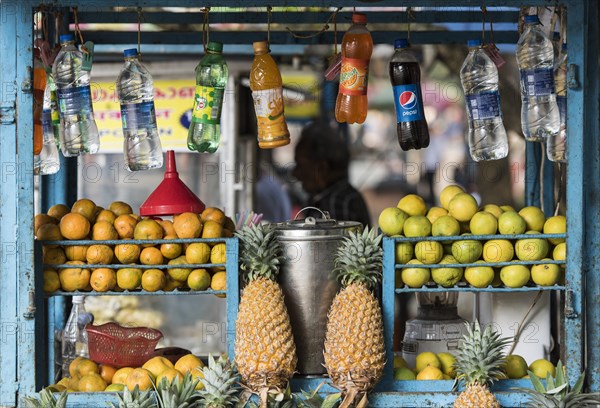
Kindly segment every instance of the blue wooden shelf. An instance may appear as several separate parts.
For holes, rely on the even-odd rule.
[[[503,293],[526,292],[536,292],[541,290],[546,291],[562,291],[566,290],[566,286],[556,285],[550,286],[526,286],[518,288],[500,287],[494,287],[490,286],[482,288],[477,288],[470,286],[455,286],[446,288],[437,286],[431,287],[424,286],[420,288],[409,288],[411,287],[396,288],[394,293],[425,292],[486,292]]]
[[[225,295],[227,291],[223,290],[214,291],[216,290],[195,291],[189,290],[179,290],[177,289],[172,291],[165,291],[161,290],[153,292],[149,292],[144,290],[134,290],[112,291],[103,292],[91,291],[87,292],[83,291],[76,291],[72,292],[58,291],[46,294],[46,297],[61,296],[161,296],[165,295],[176,296],[189,296],[212,295]]]

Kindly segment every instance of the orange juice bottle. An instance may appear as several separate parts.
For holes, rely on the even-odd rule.
[[[369,63],[373,48],[372,36],[366,27],[367,17],[361,13],[352,13],[352,25],[344,35],[342,41],[342,64],[340,74],[340,81],[335,113],[336,120],[341,123],[363,123],[367,114],[367,87]]]
[[[286,121],[284,115],[283,92],[281,75],[275,62],[269,53],[268,45],[266,41],[254,42],[253,45],[255,55],[250,74],[250,87],[252,92],[257,120],[258,132],[258,143],[260,148],[273,148],[283,146],[289,144],[290,137]]]
[[[43,67],[35,67],[33,72],[34,92],[33,90],[34,104],[33,116],[34,118],[34,155],[39,155],[43,146],[43,136],[42,117],[44,93],[46,86],[46,72]]]

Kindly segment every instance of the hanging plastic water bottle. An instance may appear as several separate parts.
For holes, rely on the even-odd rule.
[[[480,40],[468,40],[469,52],[461,68],[460,74],[462,86],[464,91],[468,118],[468,140],[471,157],[476,161],[496,160],[506,157],[508,153],[508,146],[507,135],[503,124],[498,87],[498,74],[497,67],[482,47]]]
[[[560,127],[560,119],[556,99],[554,83],[554,53],[552,43],[540,28],[540,23],[537,15],[525,16],[525,28],[517,44],[517,51],[516,55],[520,73],[520,80],[522,103],[521,116],[522,131],[527,141],[542,141],[549,136],[558,132]]]
[[[194,151],[212,153],[216,152],[220,143],[220,118],[225,88],[228,77],[228,66],[222,54],[223,44],[210,41],[207,46],[206,53],[196,68],[196,90],[191,122],[188,134],[188,148]]]
[[[163,167],[163,155],[161,143],[157,128],[153,94],[153,81],[151,75],[138,59],[138,53],[136,49],[128,49],[124,51],[125,64],[117,79],[116,86],[117,93],[121,106],[121,114],[124,139],[124,154],[126,163],[131,171],[144,170]]]
[[[59,150],[61,149],[61,140],[64,136],[63,135],[63,130],[60,125],[60,117],[58,101],[56,85],[52,74],[47,75],[47,85],[50,90],[50,106],[51,118],[54,136],[56,145]]]
[[[47,84],[44,92],[42,117],[43,143],[42,149],[39,155],[39,161],[36,165],[36,169],[38,169],[39,174],[44,175],[54,174],[58,172],[60,164],[57,146],[55,140],[55,135],[52,121],[51,102],[51,96],[50,85]]]
[[[85,325],[93,322],[93,316],[86,312],[84,305],[84,296],[73,296],[72,301],[73,305],[68,319],[62,333],[62,365],[63,377],[69,373],[69,366],[73,360],[79,357],[89,357],[88,348],[88,338],[85,329]]]
[[[82,154],[95,154],[99,148],[99,133],[93,115],[90,87],[90,79],[89,72],[82,69],[83,55],[75,46],[74,36],[70,34],[60,35],[61,48],[55,60],[53,67],[53,76],[56,83],[60,118],[60,125],[62,129],[61,149],[65,157],[76,156]]]
[[[547,156],[551,161],[558,162],[566,162],[566,133],[567,111],[567,44],[562,44],[561,52],[554,71],[554,78],[557,96],[556,97],[558,108],[560,115],[560,128],[559,132],[548,137],[547,142]]]

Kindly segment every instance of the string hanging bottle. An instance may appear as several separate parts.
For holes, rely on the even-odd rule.
[[[52,122],[51,95],[50,84],[48,81],[44,92],[42,118],[43,142],[42,148],[39,155],[36,164],[36,169],[39,174],[43,175],[56,174],[60,168],[59,154],[56,143],[55,134],[55,130]]]
[[[90,88],[90,77],[89,72],[82,69],[83,53],[76,48],[73,34],[65,34],[60,36],[61,48],[53,65],[53,76],[57,90],[61,131],[61,149],[65,157],[76,156],[83,154],[95,154],[99,148],[99,136],[97,127],[94,119]]]
[[[342,41],[342,64],[340,74],[340,82],[335,111],[336,120],[341,123],[362,123],[366,120],[368,106],[367,93],[369,63],[373,48],[373,41],[370,33],[366,26],[367,20],[366,15],[359,13],[352,13],[352,25],[344,35]]]
[[[144,65],[139,61],[137,49],[128,49],[124,51],[125,64],[117,78],[116,87],[117,93],[121,106],[121,115],[124,140],[124,155],[128,168],[132,171],[145,170],[163,167],[163,156],[162,147],[157,127],[154,102],[153,80],[151,75]]]
[[[224,92],[228,78],[228,66],[222,54],[223,44],[210,41],[207,46],[206,53],[200,61],[196,68],[196,90],[190,126],[188,132],[187,147],[193,151],[215,153],[220,145],[220,119],[224,96]]]
[[[556,162],[566,162],[566,148],[567,104],[567,44],[563,43],[561,48],[561,52],[555,67],[554,73],[554,77],[556,92],[556,99],[560,117],[560,131],[547,137],[547,156],[549,160]]]

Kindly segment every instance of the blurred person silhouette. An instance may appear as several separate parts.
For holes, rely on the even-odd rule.
[[[323,121],[317,121],[308,125],[303,129],[299,140],[295,148],[295,159],[296,165],[292,175],[301,182],[303,189],[309,196],[307,206],[315,207],[328,212],[331,218],[341,221],[357,221],[368,227],[370,223],[370,218],[367,206],[360,192],[350,184],[348,171],[350,158],[350,153],[345,141],[341,138],[336,130]],[[322,218],[318,212],[314,211],[303,214]]]
[[[271,222],[283,222],[292,218],[292,207],[290,198],[287,190],[282,182],[272,158],[272,151],[258,148],[256,172],[255,176],[257,181],[254,184],[254,211],[259,214],[263,213],[263,220]]]

